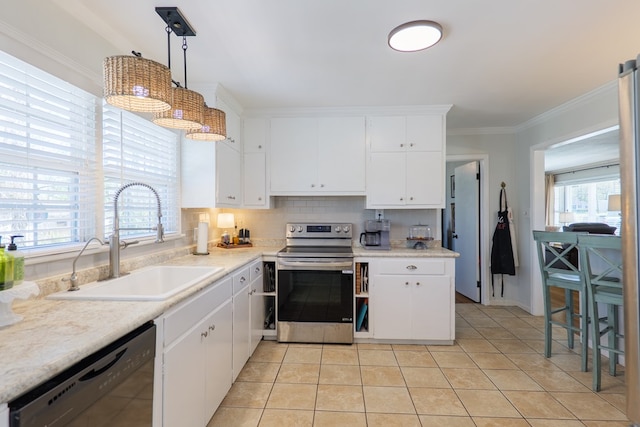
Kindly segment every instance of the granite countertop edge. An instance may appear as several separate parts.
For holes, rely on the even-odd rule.
[[[92,301],[70,300],[31,299],[14,303],[13,311],[24,318],[18,323],[0,328],[0,379],[0,404],[10,401],[69,367],[144,323],[152,321],[175,306],[216,281],[232,273],[239,268],[262,257],[274,257],[282,247],[255,247],[229,250],[215,249],[207,256],[190,255],[178,257],[162,263],[168,265],[221,266],[222,270],[205,283],[200,283],[165,301]],[[374,251],[354,246],[354,257],[458,257],[457,253],[441,248],[418,250],[397,248],[387,251]]]

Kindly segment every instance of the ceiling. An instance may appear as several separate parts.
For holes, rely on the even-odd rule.
[[[616,79],[618,63],[634,58],[640,51],[640,2],[633,0],[493,0],[489,2],[440,0],[341,0],[306,1],[294,0],[161,0],[141,1],[119,0],[54,0],[59,7],[111,41],[119,49],[112,54],[127,54],[133,49],[152,59],[167,63],[165,24],[155,12],[154,6],[178,6],[197,32],[197,36],[188,38],[188,82],[190,87],[206,84],[221,83],[245,109],[318,107],[387,106],[453,104],[448,117],[448,130],[515,127],[540,114]],[[417,19],[435,20],[444,27],[444,37],[435,47],[415,53],[399,53],[387,47],[387,34],[398,24]],[[183,81],[181,39],[172,35],[172,67],[174,80]]]
[[[607,132],[599,133],[582,138],[557,144],[544,151],[545,159],[545,172],[559,173],[597,165],[604,165],[619,164],[619,132],[617,128],[615,129],[609,129]]]

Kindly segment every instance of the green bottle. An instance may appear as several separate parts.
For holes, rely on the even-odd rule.
[[[18,250],[17,246],[14,241],[14,239],[20,237],[25,237],[21,235],[12,235],[11,238],[11,243],[7,247],[7,253],[12,256],[14,260],[13,271],[13,285],[16,286],[22,283],[24,279],[24,254]]]
[[[1,242],[1,235],[0,237],[0,290],[5,290],[9,289],[13,287],[13,267],[14,263],[13,260],[13,256],[11,256],[5,252],[5,246]]]

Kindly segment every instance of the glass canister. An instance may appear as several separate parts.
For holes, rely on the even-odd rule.
[[[429,240],[432,238],[430,226],[426,225],[411,225],[409,231],[409,238],[415,240]]]

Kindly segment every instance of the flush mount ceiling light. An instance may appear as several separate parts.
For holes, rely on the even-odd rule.
[[[442,38],[442,29],[441,25],[433,21],[425,20],[418,20],[405,23],[393,29],[388,36],[388,43],[391,48],[398,51],[407,52],[412,52],[426,49],[436,44]]]
[[[211,108],[204,105],[204,123],[200,128],[193,130],[187,131],[186,138],[194,140],[207,141],[220,141],[226,139],[226,115],[224,111],[215,108]]]

